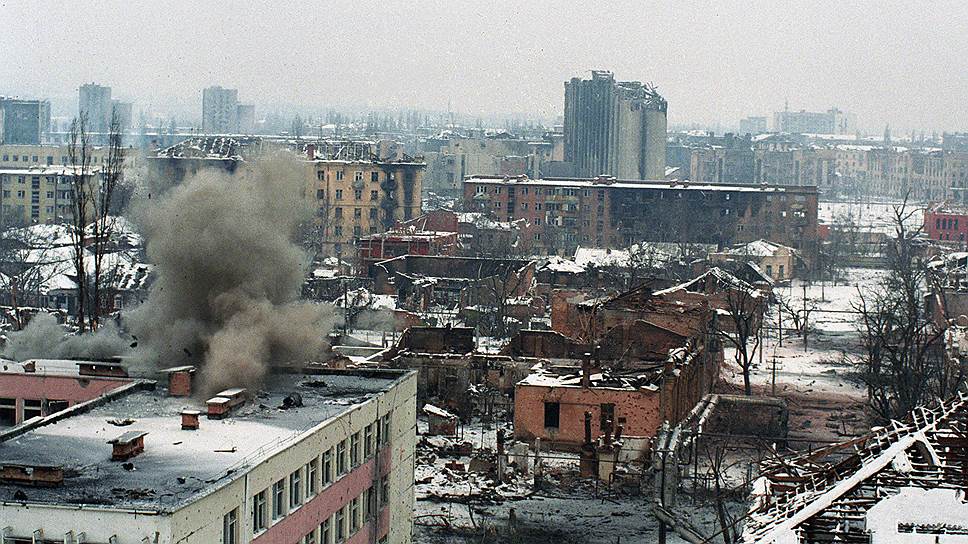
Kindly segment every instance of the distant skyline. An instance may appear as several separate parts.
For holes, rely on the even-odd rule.
[[[968,70],[964,69],[968,51],[963,25],[968,18],[968,4],[952,2],[923,4],[815,2],[783,6],[772,2],[729,3],[681,2],[668,3],[618,2],[596,10],[583,4],[544,2],[407,2],[362,0],[352,3],[275,3],[171,2],[167,3],[0,1],[0,52],[0,93],[51,99],[63,109],[85,81],[111,86],[115,97],[136,102],[136,108],[183,109],[200,118],[202,89],[215,84],[239,89],[240,101],[263,107],[282,104],[322,107],[450,110],[471,116],[524,114],[551,120],[562,113],[564,81],[600,68],[615,72],[617,79],[652,81],[669,101],[669,123],[734,126],[746,115],[768,116],[784,108],[823,111],[833,106],[856,114],[861,130],[879,134],[888,122],[895,132],[968,130]]]

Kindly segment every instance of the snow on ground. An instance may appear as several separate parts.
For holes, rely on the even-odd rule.
[[[793,328],[793,320],[784,315],[783,346],[779,345],[777,319],[775,309],[766,320],[761,365],[759,355],[751,373],[751,383],[756,394],[774,395],[786,399],[790,407],[790,431],[794,438],[822,441],[839,440],[868,431],[869,425],[864,413],[865,389],[857,379],[850,358],[859,355],[860,346],[853,306],[858,300],[858,288],[879,280],[886,271],[866,269],[848,269],[846,282],[834,285],[796,280],[775,290],[777,296],[789,299],[791,308],[803,309],[804,284],[808,308],[815,307],[810,316],[806,350],[802,339]],[[733,363],[733,350],[727,347],[725,381],[738,391],[742,389],[742,375],[738,366]],[[774,359],[775,363],[775,389],[774,384]]]
[[[895,203],[819,202],[818,207],[818,221],[823,224],[835,224],[842,218],[850,214],[858,225],[875,232],[894,233],[894,208],[901,203]],[[907,210],[915,211],[907,223],[914,227],[920,227],[923,222],[923,205],[909,202]]]

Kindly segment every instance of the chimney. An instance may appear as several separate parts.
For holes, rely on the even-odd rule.
[[[586,411],[584,415],[585,437],[585,442],[582,446],[580,452],[579,467],[580,477],[586,478],[594,476],[598,471],[597,452],[591,438],[591,427],[592,413]]]
[[[605,421],[605,426],[606,424],[604,442],[606,446],[610,445],[612,441],[612,422],[610,419]]]
[[[144,451],[144,436],[148,433],[141,431],[129,431],[116,438],[107,442],[113,445],[112,456],[112,461],[124,461],[132,458],[140,454]]]
[[[194,366],[189,365],[164,369],[161,372],[168,374],[168,383],[169,395],[175,397],[191,397],[193,380],[196,369]]]
[[[311,143],[306,145],[306,150],[307,156],[309,160],[315,160],[316,156],[316,145]]]
[[[221,391],[214,397],[206,401],[207,409],[207,417],[210,419],[221,419],[228,416],[230,411],[245,402],[247,391],[243,388],[234,388]]]
[[[622,437],[623,433],[623,425],[619,425],[616,427],[615,440],[616,441],[620,441]]]
[[[24,485],[38,487],[51,487],[63,484],[64,474],[63,468],[58,466],[24,465],[8,464],[0,466],[0,481],[18,485]]]
[[[590,388],[591,384],[590,380],[591,370],[591,354],[587,352],[583,354],[582,361],[581,380],[581,384],[583,388]]]
[[[592,416],[591,412],[586,411],[584,415],[584,424],[585,438],[584,442],[586,445],[591,444],[592,440],[591,425]]]
[[[200,425],[199,420],[202,412],[200,410],[190,409],[183,409],[181,412],[181,426],[182,430],[198,430]]]

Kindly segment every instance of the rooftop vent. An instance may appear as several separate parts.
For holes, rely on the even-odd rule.
[[[181,410],[181,426],[182,430],[198,430],[200,426],[199,420],[202,412],[200,410],[188,409]]]
[[[77,362],[79,375],[86,376],[120,377],[124,378],[128,377],[128,373],[127,368],[123,365],[115,363],[103,362]]]
[[[132,458],[140,454],[144,451],[144,436],[148,433],[143,431],[129,431],[114,439],[107,442],[113,445],[112,458],[113,461],[124,461]]]
[[[210,419],[220,419],[228,416],[230,411],[236,407],[244,403],[247,392],[245,388],[235,388],[222,391],[212,398],[207,401],[207,417]]]
[[[63,484],[64,476],[63,468],[59,466],[48,466],[8,464],[0,466],[0,482],[39,487],[48,487],[57,486]]]

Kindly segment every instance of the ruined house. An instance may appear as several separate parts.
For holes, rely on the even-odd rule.
[[[534,262],[526,260],[412,255],[406,255],[376,263],[370,267],[369,273],[374,282],[375,293],[397,295],[401,308],[424,311],[434,306],[461,308],[474,305],[502,307],[508,299],[525,296],[532,285],[534,272]]]
[[[968,462],[968,441],[965,437],[965,422],[968,417],[968,394],[963,390],[954,397],[930,407],[918,407],[902,421],[892,421],[887,427],[877,427],[864,437],[783,458],[771,458],[760,466],[762,476],[755,484],[741,542],[745,544],[803,544],[832,542],[877,544],[888,543],[914,543],[965,542],[968,537],[968,505],[965,501],[965,486]]]

